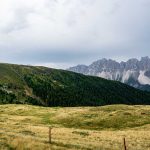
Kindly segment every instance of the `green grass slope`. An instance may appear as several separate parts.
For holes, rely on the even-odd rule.
[[[79,74],[67,71],[62,70],[58,70],[44,67],[38,67],[18,65],[4,64],[0,64],[0,91],[1,95],[0,103],[4,104],[5,103],[23,103],[46,106],[97,106],[111,104],[150,104],[150,93],[142,91],[136,89],[126,85],[119,82],[106,80],[98,77],[86,76]]]
[[[59,150],[123,150],[123,138],[126,138],[127,145],[127,149],[132,150],[149,150],[150,146],[150,106],[138,106],[116,105],[97,107],[43,107],[27,105],[16,105],[0,105],[0,149],[5,150]],[[48,143],[49,139],[48,136],[49,126],[53,127],[52,132],[52,144]]]

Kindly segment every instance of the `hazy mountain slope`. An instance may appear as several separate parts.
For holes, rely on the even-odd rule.
[[[119,81],[123,83],[125,83],[136,88],[143,89],[141,90],[146,90],[150,91],[150,58],[148,57],[142,57],[140,61],[136,59],[130,59],[126,62],[122,62],[120,63],[110,59],[109,60],[105,59],[103,59],[93,62],[91,65],[87,66],[83,65],[79,65],[74,67],[69,68],[68,70],[71,71],[84,74],[87,75],[89,75],[101,77],[106,79]]]
[[[61,70],[52,69],[44,67],[39,67],[16,65],[4,64],[0,64],[0,86],[1,84],[0,90],[9,96],[2,95],[0,101],[0,103],[28,103],[37,105],[52,106],[92,106],[112,104],[150,104],[150,93],[141,91],[116,81],[111,81],[97,77],[87,76],[67,71]]]

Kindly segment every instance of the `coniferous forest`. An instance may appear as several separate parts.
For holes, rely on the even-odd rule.
[[[150,93],[148,92],[142,91],[116,81],[111,81],[97,77],[87,76],[67,71],[62,70],[58,70],[44,67],[39,67],[16,65],[4,64],[0,64],[0,72],[1,70],[0,78],[0,103],[3,104],[11,103],[28,104],[38,105],[45,106],[97,106],[113,104],[150,104]]]

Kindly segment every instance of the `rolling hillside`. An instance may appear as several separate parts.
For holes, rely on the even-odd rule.
[[[0,103],[2,104],[11,103],[30,104],[46,106],[98,106],[110,104],[150,104],[150,93],[138,90],[129,86],[116,81],[111,81],[97,77],[87,76],[67,71],[62,70],[58,70],[44,67],[38,67],[18,65],[6,64],[0,64]]]
[[[18,105],[12,104],[10,105],[0,105],[0,149],[3,150],[55,150],[123,150],[123,138],[126,137],[127,147],[128,150],[149,150],[150,146],[150,106],[137,106],[117,105],[98,107],[50,107],[52,108],[35,106],[23,105]],[[50,145],[48,135],[49,126],[53,127],[52,132],[52,142]]]

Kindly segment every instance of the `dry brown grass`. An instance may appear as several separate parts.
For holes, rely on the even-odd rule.
[[[128,150],[150,150],[150,122],[148,122],[150,117],[150,106],[128,106],[122,105],[99,107],[73,108],[49,108],[39,107],[24,105],[0,105],[0,149],[13,150],[13,149],[20,150],[26,150],[24,149],[33,150],[65,150],[63,149],[74,150],[80,149],[87,150],[123,150],[123,138],[126,137],[127,145]],[[52,134],[52,144],[48,144],[48,127],[53,125]],[[121,122],[116,124],[114,122],[114,118],[116,122],[121,120],[117,118],[122,118],[124,114],[124,119],[127,121],[126,128],[121,128],[124,127]],[[105,124],[101,124],[101,118],[105,123]],[[108,126],[108,121],[112,125]],[[98,127],[102,125],[102,128]]]

